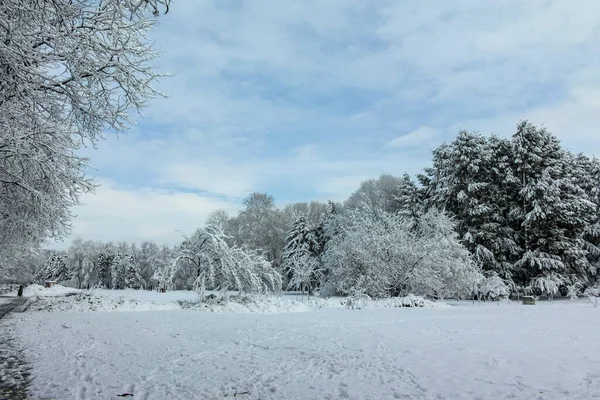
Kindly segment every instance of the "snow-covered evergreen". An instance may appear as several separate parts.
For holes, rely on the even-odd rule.
[[[295,221],[292,228],[288,233],[286,237],[286,244],[283,250],[283,269],[289,278],[288,288],[300,290],[304,293],[306,291],[310,292],[321,282],[321,259],[320,261],[322,238],[320,242],[318,235],[322,235],[321,230],[323,225],[319,225],[320,229],[309,227],[304,216],[300,216]]]
[[[417,186],[415,182],[411,179],[409,175],[404,173],[398,184],[397,193],[395,199],[397,203],[397,210],[398,214],[416,223],[418,219],[425,209],[424,199],[425,195],[423,190]]]
[[[139,273],[136,265],[135,258],[133,253],[129,253],[125,258],[125,269],[124,284],[126,289],[138,289],[143,288],[145,283],[143,277]]]
[[[537,282],[556,281],[565,282],[567,276],[574,274],[583,276],[591,270],[587,257],[588,253],[583,239],[586,229],[593,221],[595,206],[589,199],[585,192],[572,177],[571,157],[562,149],[558,140],[543,128],[538,128],[526,121],[520,123],[513,139],[515,162],[515,176],[520,180],[518,194],[510,214],[520,226],[519,235],[520,246],[523,250],[521,258],[515,263],[522,280],[533,280]]]
[[[428,205],[444,210],[457,221],[457,230],[462,242],[475,256],[485,270],[495,271],[510,279],[512,266],[508,259],[517,251],[512,232],[506,220],[509,183],[514,182],[507,157],[508,142],[495,137],[487,138],[479,134],[462,131],[454,141],[433,151],[433,167],[427,170],[428,174],[425,187]]]
[[[42,285],[47,281],[51,281],[62,282],[70,280],[72,276],[71,272],[65,262],[65,255],[54,252],[48,260],[34,276],[33,279],[34,282]]]

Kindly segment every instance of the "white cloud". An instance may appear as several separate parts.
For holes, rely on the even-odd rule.
[[[99,151],[87,152],[96,168],[93,175],[114,182],[100,189],[96,196],[83,199],[88,205],[77,208],[76,234],[114,240],[121,238],[171,237],[163,232],[194,226],[213,208],[234,208],[243,196],[256,189],[289,199],[287,192],[299,192],[298,201],[329,198],[341,200],[356,189],[361,180],[385,173],[415,173],[430,163],[430,149],[464,129],[510,135],[521,117],[545,125],[575,151],[600,151],[600,112],[600,56],[596,50],[600,39],[600,3],[595,0],[580,0],[575,8],[570,0],[508,0],[500,2],[428,0],[383,1],[312,0],[281,2],[270,0],[257,2],[177,1],[153,35],[165,54],[157,63],[176,75],[158,86],[171,97],[154,101],[144,113],[146,119],[126,137],[101,143]]]
[[[600,85],[596,88],[590,87],[576,87],[571,90],[566,98],[555,104],[533,108],[521,113],[502,113],[490,118],[477,119],[454,124],[451,129],[456,132],[461,129],[474,130],[483,133],[492,133],[502,136],[511,136],[515,131],[517,122],[522,119],[527,119],[537,125],[542,125],[559,138],[565,147],[574,152],[582,152],[593,155],[600,155],[600,106],[599,102],[600,94]]]
[[[439,132],[431,127],[425,126],[421,126],[415,130],[399,137],[395,138],[388,143],[394,147],[410,147],[425,146],[434,147],[438,144],[439,138]]]
[[[208,214],[213,210],[220,209],[234,211],[238,208],[237,204],[195,194],[148,188],[121,188],[111,182],[102,181],[95,194],[85,195],[82,200],[83,205],[74,208],[73,230],[72,237],[80,236],[85,239],[108,241],[126,241],[139,242],[145,240],[151,240],[161,243],[175,244],[181,240],[179,230],[187,234],[203,224]],[[51,243],[51,247],[66,247],[69,243]]]
[[[168,165],[161,169],[158,182],[160,183],[176,185],[184,188],[205,191],[215,195],[219,195],[233,197],[242,197],[252,192],[257,187],[258,181],[258,175],[252,170],[256,169],[251,165],[239,165],[233,160],[200,160],[195,163],[176,163]]]

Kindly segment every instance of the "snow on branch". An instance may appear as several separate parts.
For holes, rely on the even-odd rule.
[[[130,112],[139,113],[158,93],[152,85],[163,75],[156,72],[152,64],[158,54],[148,36],[156,21],[155,15],[168,11],[170,0],[5,0],[0,3],[0,249],[0,255],[5,258],[25,247],[37,244],[47,237],[62,238],[70,232],[71,207],[78,204],[81,195],[93,191],[95,186],[85,175],[89,160],[78,156],[78,149],[88,144],[95,145],[106,130],[125,131],[133,122]]]
[[[344,232],[331,240],[324,255],[324,265],[330,272],[329,281],[334,283],[338,293],[347,295],[362,293],[375,298],[412,294],[435,297],[460,297],[469,296],[475,289],[481,278],[480,268],[476,265],[467,249],[459,243],[452,221],[442,213],[432,210],[420,216],[416,223],[411,219],[383,212],[378,213],[378,218],[373,218],[357,212],[349,212],[343,217]]]
[[[275,270],[260,252],[237,246],[230,246],[227,242],[228,236],[223,233],[220,228],[211,225],[199,229],[189,237],[184,236],[184,240],[176,251],[173,266],[172,277],[181,269],[188,268],[194,268],[196,275],[193,288],[203,297],[205,290],[237,290],[243,293],[277,293],[281,290],[282,282],[281,275]]]

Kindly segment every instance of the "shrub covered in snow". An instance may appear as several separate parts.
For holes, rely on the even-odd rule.
[[[328,278],[339,294],[348,295],[359,292],[374,298],[383,298],[393,296],[403,296],[411,293],[423,296],[440,297],[462,297],[469,296],[481,278],[480,268],[476,265],[467,249],[459,243],[452,221],[442,213],[434,209],[420,216],[416,222],[405,217],[390,214],[382,211],[371,215],[354,212],[348,212],[340,217],[343,230],[329,242],[323,258],[325,267],[330,273]]]
[[[495,273],[493,273],[488,276],[482,278],[478,285],[478,295],[480,298],[482,297],[487,300],[498,300],[509,297],[510,293],[510,289],[506,282]]]
[[[180,308],[209,312],[242,313],[249,313],[270,314],[292,312],[304,312],[309,311],[314,307],[310,304],[283,298],[279,296],[238,294],[229,296],[209,294],[198,301],[179,301]]]

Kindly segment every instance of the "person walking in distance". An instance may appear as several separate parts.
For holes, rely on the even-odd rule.
[[[18,297],[22,297],[23,295],[23,285],[20,285],[18,291]]]

